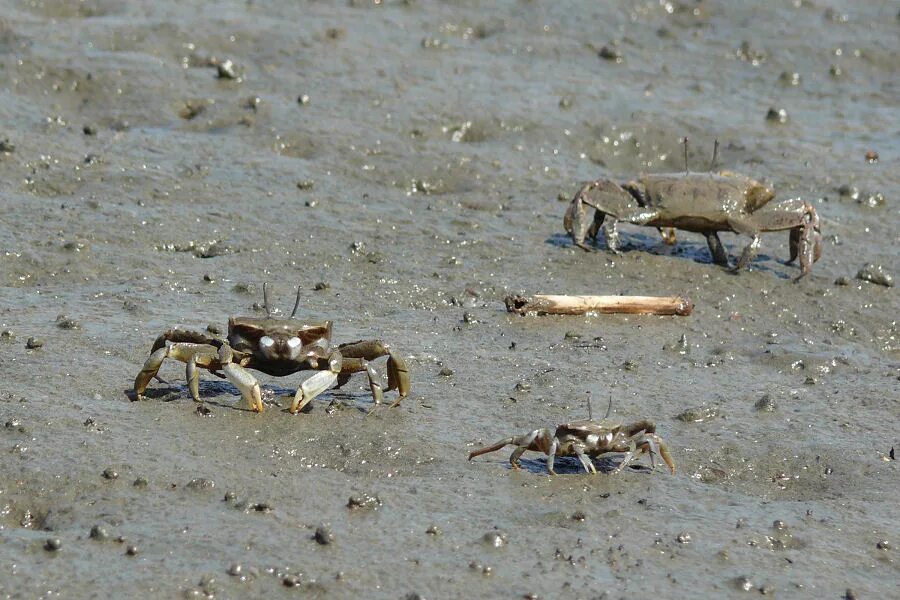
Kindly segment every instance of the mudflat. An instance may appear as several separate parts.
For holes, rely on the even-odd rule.
[[[900,445],[900,304],[892,280],[898,273],[900,19],[892,3],[597,2],[155,2],[48,0],[0,3],[0,568],[0,598],[255,597],[273,594],[336,598],[669,598],[768,595],[784,598],[886,597],[897,591],[900,537],[897,464],[890,451]],[[677,246],[666,246],[654,229],[622,225],[622,254],[576,249],[563,230],[563,213],[582,181],[684,170],[683,137],[688,137],[688,169],[706,170],[718,139],[717,166],[768,182],[782,199],[803,197],[822,219],[823,254],[810,275],[795,285],[786,232],[765,234],[751,270],[736,275],[712,263],[704,237],[679,231]],[[129,393],[157,335],[172,327],[226,333],[228,316],[259,316],[265,280],[278,307],[289,314],[298,285],[302,320],[333,319],[335,343],[381,338],[411,367],[412,392],[397,408],[374,407],[364,374],[322,394],[297,416],[285,410],[304,375],[260,377],[266,411],[252,414],[232,384],[201,372],[202,411],[191,399],[181,362],[167,362],[140,402]],[[576,459],[559,458],[552,478],[540,453],[525,453],[520,471],[511,469],[505,451],[465,460],[469,451],[502,438],[587,417],[586,391],[600,414],[611,397],[614,418],[651,419],[679,470],[632,468],[611,476],[619,456],[600,457],[597,475],[585,475]],[[539,293],[687,296],[695,303],[691,317],[604,315],[523,317],[504,311],[506,295]],[[748,240],[727,234],[722,237],[733,261]]]

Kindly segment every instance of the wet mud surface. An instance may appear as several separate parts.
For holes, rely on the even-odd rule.
[[[370,2],[224,2],[202,9],[182,2],[0,2],[0,533],[0,597],[89,597],[100,591],[151,597],[234,597],[269,594],[343,598],[534,597],[716,597],[764,594],[799,598],[888,597],[898,581],[897,425],[900,414],[900,304],[891,278],[898,275],[898,14],[885,2],[706,3]],[[766,234],[751,270],[736,276],[711,263],[703,237],[681,232],[677,247],[664,246],[655,231],[624,225],[622,255],[574,249],[562,229],[562,213],[581,180],[680,170],[685,135],[692,169],[704,170],[719,139],[718,166],[772,182],[781,198],[802,197],[814,204],[823,222],[824,253],[810,276],[794,285],[785,233]],[[260,377],[267,411],[250,414],[232,385],[205,374],[199,390],[209,414],[197,413],[179,363],[167,363],[140,403],[127,395],[155,337],[169,327],[224,328],[230,315],[257,315],[264,280],[284,310],[300,285],[302,318],[335,320],[335,342],[381,337],[409,362],[414,389],[399,407],[373,409],[364,376],[323,394],[300,416],[284,411],[301,377]],[[526,452],[520,472],[509,469],[507,450],[466,461],[467,451],[504,437],[586,416],[585,391],[624,420],[653,419],[679,467],[676,476],[642,467],[615,475],[584,476],[573,458],[558,461],[559,477],[548,477],[543,456]],[[693,316],[522,317],[505,313],[503,298],[516,293],[687,295],[695,304]],[[734,258],[745,241],[727,233],[722,238]],[[596,461],[608,473],[619,458]]]

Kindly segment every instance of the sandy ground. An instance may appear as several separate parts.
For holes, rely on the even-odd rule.
[[[338,598],[522,598],[747,597],[762,594],[791,598],[889,597],[898,591],[898,466],[887,454],[900,446],[900,349],[897,289],[856,279],[867,262],[899,276],[900,51],[897,6],[890,2],[380,2],[178,2],[0,1],[0,497],[0,596],[7,598],[304,596]],[[654,230],[623,226],[623,254],[575,250],[562,230],[562,212],[581,180],[681,170],[683,136],[689,137],[690,167],[706,170],[715,138],[721,142],[717,164],[773,183],[782,198],[801,196],[815,205],[823,221],[824,254],[809,277],[794,285],[785,233],[767,234],[752,269],[737,276],[711,263],[703,238],[683,232],[676,248],[663,245]],[[165,364],[142,402],[126,395],[156,336],[169,327],[224,328],[230,315],[257,315],[264,280],[280,308],[289,309],[299,284],[302,319],[334,319],[336,342],[378,337],[409,362],[414,390],[398,408],[373,410],[364,376],[322,395],[300,416],[283,411],[302,376],[261,378],[268,411],[251,414],[232,385],[205,374],[200,388],[209,416],[196,413],[179,363]],[[510,470],[506,451],[466,461],[467,451],[505,436],[586,416],[585,391],[624,420],[651,418],[671,448],[679,473],[640,468],[609,476],[618,456],[597,461],[604,475],[584,476],[573,459],[560,460],[558,477],[548,477],[543,456],[527,453],[521,471]],[[688,294],[697,306],[691,317],[518,317],[503,311],[505,295],[523,293]],[[723,238],[733,257],[745,241],[727,233]]]

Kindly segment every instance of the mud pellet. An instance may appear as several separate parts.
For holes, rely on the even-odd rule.
[[[314,291],[324,291],[329,289],[331,285],[327,282],[321,281],[316,283],[314,287]]]
[[[890,274],[886,272],[883,266],[867,263],[857,273],[856,278],[865,281],[887,287],[892,287],[894,284],[893,278]]]
[[[61,314],[56,317],[56,323],[59,328],[68,330],[77,329],[80,327],[80,323],[75,319],[63,314]]]
[[[125,552],[127,556],[135,556],[137,555],[139,551],[136,545],[130,545],[126,547],[126,552]]]
[[[57,538],[48,538],[45,542],[44,549],[50,552],[55,552],[61,549],[62,545],[61,539]]]
[[[437,536],[442,534],[442,532],[441,528],[436,525],[431,525],[426,530],[426,534],[431,535]]]
[[[286,587],[295,587],[301,585],[301,580],[299,576],[295,575],[286,575],[282,580],[282,584]]]
[[[29,337],[27,340],[25,345],[27,349],[38,349],[43,347],[44,341],[40,338],[33,337]]]
[[[118,479],[119,475],[115,469],[111,468],[105,468],[102,473],[102,477],[107,480],[114,480]]]
[[[233,502],[236,500],[236,496],[235,492],[231,491],[229,491],[224,494],[223,500],[227,502]]]
[[[135,487],[142,488],[147,486],[149,482],[147,478],[143,476],[139,476],[134,480],[133,485]]]
[[[234,563],[228,568],[227,573],[231,576],[241,576],[243,573],[243,569],[242,565],[238,563]]]
[[[781,124],[786,123],[788,119],[787,111],[783,108],[779,108],[771,107],[768,111],[765,117],[767,121],[773,122]]]
[[[876,548],[880,550],[889,550],[891,549],[891,545],[889,541],[887,540],[881,540],[876,543]]]
[[[623,61],[623,57],[620,51],[612,46],[604,45],[598,53],[599,57],[605,60],[613,61],[617,63],[621,63]]]
[[[501,532],[492,531],[484,534],[482,538],[483,542],[495,548],[499,548],[505,545],[507,541],[507,536]]]
[[[857,596],[853,590],[849,588],[847,588],[844,595],[844,600],[857,600]]]
[[[769,394],[765,394],[760,398],[758,399],[754,405],[754,408],[759,412],[773,412],[777,409],[777,405],[773,397]]]
[[[312,189],[316,183],[311,179],[299,180],[296,185],[298,189],[306,191]]]
[[[90,529],[89,537],[94,540],[101,541],[109,539],[109,534],[106,528],[100,525],[95,525]]]
[[[453,375],[454,371],[448,367],[444,367],[439,371],[439,375],[443,377],[449,377]]]
[[[92,136],[96,135],[98,130],[95,126],[91,125],[84,125],[82,129],[83,134],[87,136]]]
[[[688,544],[692,542],[691,534],[687,532],[680,532],[676,537],[676,541],[681,544]]]
[[[214,480],[206,478],[194,478],[187,483],[185,487],[188,489],[196,491],[209,491],[215,489],[215,484]]]
[[[571,519],[575,521],[581,522],[585,521],[587,517],[585,513],[582,511],[577,511],[571,515]]]
[[[302,94],[298,96],[297,101],[299,105],[303,105],[304,106],[309,104],[311,100],[310,96],[306,94]]]
[[[318,544],[323,545],[328,545],[333,543],[335,539],[334,535],[330,528],[326,525],[320,525],[316,530],[313,538]]]

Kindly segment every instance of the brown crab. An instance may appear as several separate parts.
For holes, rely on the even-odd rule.
[[[558,425],[554,433],[548,428],[537,429],[522,435],[508,437],[488,446],[471,451],[468,456],[469,460],[477,456],[496,451],[508,445],[517,446],[508,459],[514,469],[520,468],[519,459],[526,450],[542,452],[548,456],[547,467],[549,473],[555,475],[554,464],[555,457],[578,457],[586,472],[595,474],[597,470],[591,459],[605,453],[625,453],[625,457],[612,474],[619,473],[641,454],[647,452],[650,456],[651,470],[655,468],[655,456],[659,455],[674,475],[676,468],[666,445],[655,432],[655,424],[645,419],[626,425],[621,420],[609,418],[609,410],[604,418],[598,421],[591,418],[589,408],[589,418]]]
[[[339,387],[345,384],[353,373],[366,371],[375,403],[380,404],[383,395],[381,377],[369,361],[387,355],[388,390],[398,390],[399,396],[394,406],[409,393],[410,384],[407,366],[401,357],[393,353],[387,345],[378,340],[364,340],[341,344],[334,350],[331,346],[332,324],[330,320],[308,323],[294,318],[300,302],[300,289],[291,315],[287,318],[272,317],[266,285],[264,285],[264,307],[268,316],[263,318],[249,317],[230,317],[228,325],[228,334],[225,340],[194,331],[174,329],[162,333],[154,343],[150,355],[134,382],[135,397],[139,400],[167,357],[186,363],[186,377],[192,397],[196,402],[202,402],[199,396],[199,367],[227,379],[237,387],[254,412],[263,412],[263,405],[259,384],[248,368],[275,376],[286,376],[302,370],[319,371],[299,385],[289,411],[294,414],[334,383]]]
[[[821,255],[820,222],[814,207],[802,199],[790,199],[769,205],[775,194],[769,187],[747,176],[726,171],[716,173],[694,172],[646,175],[625,184],[603,179],[584,184],[574,197],[565,215],[564,226],[576,245],[584,250],[591,250],[584,242],[588,236],[596,242],[601,226],[605,229],[608,250],[618,253],[619,239],[616,226],[619,221],[655,227],[674,236],[668,227],[705,234],[714,263],[729,266],[728,255],[718,236],[720,230],[750,236],[752,240],[744,249],[734,268],[735,272],[746,267],[757,254],[761,232],[789,230],[790,263],[799,257],[801,274],[797,279],[806,275]],[[596,209],[592,221],[587,216],[587,206]]]

